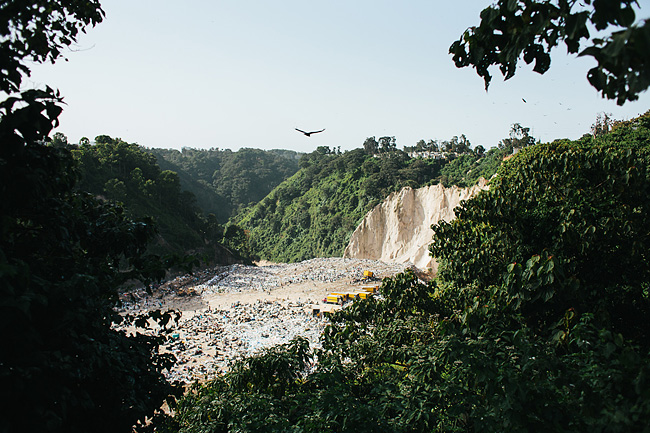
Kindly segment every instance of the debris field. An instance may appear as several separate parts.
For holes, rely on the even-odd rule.
[[[308,339],[312,347],[318,347],[320,335],[327,323],[326,315],[320,313],[339,307],[322,303],[323,299],[330,291],[354,288],[370,284],[364,277],[364,270],[371,270],[376,278],[371,284],[379,286],[381,278],[392,276],[405,270],[410,264],[393,264],[363,259],[319,258],[292,264],[272,264],[260,266],[231,265],[212,268],[175,278],[157,287],[149,295],[143,288],[122,294],[121,313],[138,313],[159,309],[180,311],[183,316],[164,333],[168,338],[160,350],[174,354],[177,360],[175,365],[167,374],[168,379],[188,383],[209,378],[228,370],[230,364],[237,358],[253,354],[264,348],[287,342],[299,335]],[[154,327],[150,332],[161,332]]]

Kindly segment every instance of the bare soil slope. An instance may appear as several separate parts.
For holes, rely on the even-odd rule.
[[[468,199],[488,188],[485,179],[481,179],[477,185],[469,188],[450,187],[446,188],[441,184],[415,189],[407,187],[391,195],[369,212],[353,233],[344,253],[344,257],[351,258],[378,260],[389,263],[411,264],[420,269],[435,273],[437,265],[434,259],[430,257],[428,247],[433,235],[432,225],[444,220],[449,221],[455,218],[454,209],[460,202]]]

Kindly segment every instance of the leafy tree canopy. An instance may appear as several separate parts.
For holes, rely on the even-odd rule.
[[[0,192],[0,327],[5,330],[0,358],[0,397],[3,402],[3,416],[0,420],[0,431],[83,432],[87,431],[130,432],[133,425],[156,412],[166,397],[179,392],[163,377],[162,370],[172,365],[173,357],[158,354],[159,339],[139,335],[129,338],[125,333],[111,330],[111,324],[123,320],[112,308],[117,305],[118,287],[132,280],[153,281],[165,276],[165,267],[159,256],[147,254],[148,242],[156,235],[151,222],[146,220],[134,221],[126,217],[123,207],[98,200],[89,194],[75,191],[76,172],[70,151],[33,143],[16,146],[6,145],[20,141],[10,117],[3,117],[0,123],[0,181],[2,185]],[[29,131],[35,120],[27,115],[21,131]]]
[[[27,62],[35,62],[56,61],[62,54],[62,50],[73,43],[81,31],[85,32],[86,27],[102,22],[104,15],[99,2],[92,0],[88,1],[72,0],[53,2],[46,0],[31,0],[29,1],[3,1],[0,7],[0,32],[3,36],[0,46],[1,57],[0,64],[0,90],[7,93],[18,91],[24,75],[29,76],[30,71]]]
[[[498,149],[504,149],[508,155],[516,149],[517,150],[535,144],[535,138],[529,135],[530,128],[521,126],[518,122],[512,125],[512,126],[508,137],[501,140],[498,144]]]
[[[466,30],[460,39],[452,44],[449,51],[457,67],[474,67],[479,76],[484,78],[486,90],[491,80],[490,66],[496,65],[506,80],[515,75],[517,64],[521,58],[528,64],[534,63],[533,71],[543,74],[549,69],[551,62],[550,51],[563,42],[569,53],[576,53],[580,56],[592,56],[598,64],[588,71],[587,79],[606,98],[615,99],[619,105],[638,99],[639,94],[647,89],[650,84],[650,20],[636,21],[636,14],[633,7],[639,4],[634,0],[605,1],[601,0],[499,0],[481,12],[481,23]],[[613,27],[614,31],[604,37],[591,37],[592,33],[603,32]]]

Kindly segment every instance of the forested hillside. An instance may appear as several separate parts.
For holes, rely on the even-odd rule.
[[[169,432],[242,431],[471,432],[647,432],[650,421],[650,309],[648,256],[650,252],[650,112],[637,119],[617,124],[611,133],[529,146],[503,164],[490,190],[462,204],[453,223],[441,223],[435,230],[431,251],[442,263],[437,279],[425,285],[410,272],[382,281],[382,299],[359,300],[330,316],[331,322],[322,336],[322,351],[312,352],[302,337],[240,361],[229,372],[187,394],[177,408]]]
[[[227,262],[233,259],[230,253],[222,246],[224,230],[214,216],[205,215],[198,205],[193,193],[182,190],[178,174],[174,171],[161,169],[156,162],[156,158],[139,145],[126,142],[117,138],[102,135],[95,138],[94,145],[84,139],[79,146],[69,146],[79,166],[80,178],[77,188],[107,199],[123,203],[128,216],[140,218],[151,218],[155,223],[160,235],[151,247],[152,251],[165,252],[208,254],[207,258],[212,261]],[[65,138],[58,136],[53,141],[54,146],[65,144]]]
[[[237,211],[246,206],[259,201],[278,185],[297,171],[300,156],[297,152],[285,150],[273,150],[267,151],[245,148],[235,152],[229,150],[184,148],[180,151],[172,149],[151,149],[147,151],[156,156],[158,163],[162,169],[178,173],[182,187],[195,195],[198,205],[206,214],[213,213],[220,223],[224,223]]]
[[[489,178],[500,164],[504,149],[496,148],[485,154],[479,154],[471,149],[466,139],[464,148],[447,148],[435,158],[409,157],[407,153],[397,149],[394,138],[382,137],[378,142],[373,136],[364,142],[364,148],[341,153],[326,147],[320,147],[300,160],[301,170],[281,184],[258,203],[243,212],[232,220],[248,233],[248,247],[252,253],[263,259],[285,262],[297,261],[317,257],[341,256],[351,234],[365,214],[392,192],[406,186],[417,187],[436,182],[456,182],[462,185],[475,182],[481,175]]]

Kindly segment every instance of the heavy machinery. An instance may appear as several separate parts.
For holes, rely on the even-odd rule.
[[[333,304],[337,304],[341,305],[345,302],[345,298],[339,294],[330,294],[325,298],[325,302],[328,303]]]
[[[374,295],[374,292],[369,291],[364,289],[356,291],[348,292],[333,292],[328,295],[324,300],[325,303],[337,304],[341,305],[348,301],[352,301],[356,299],[366,299]]]

